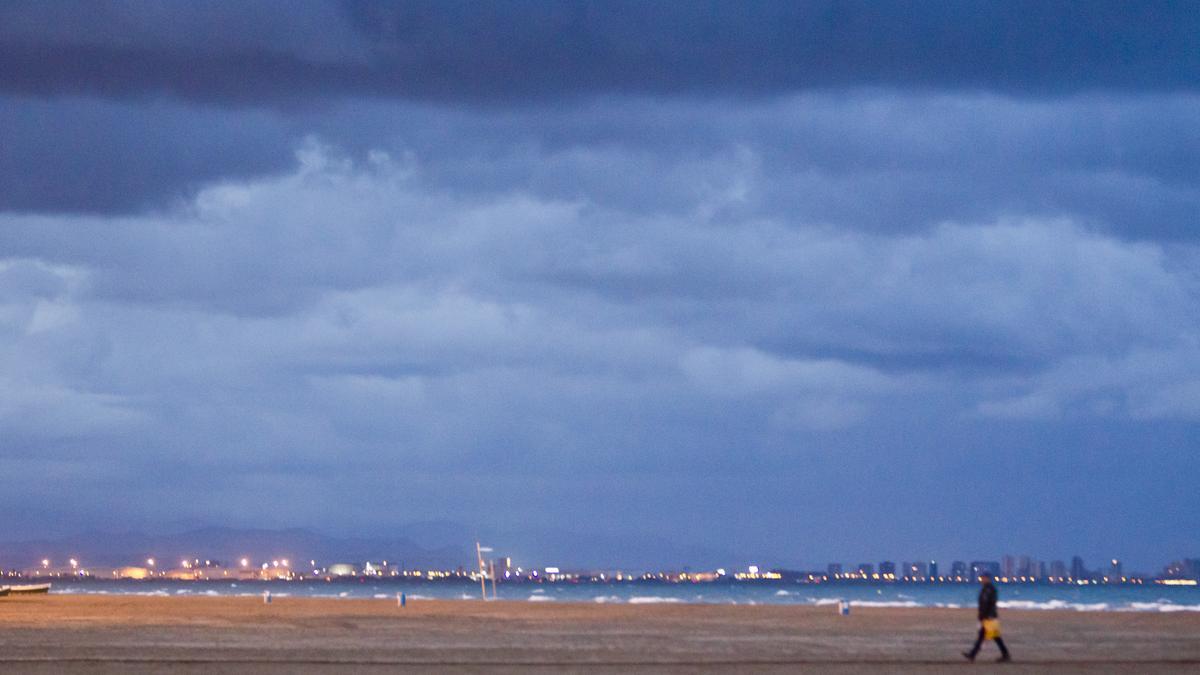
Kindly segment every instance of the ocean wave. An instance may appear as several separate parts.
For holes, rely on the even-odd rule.
[[[594,602],[602,604],[607,603],[618,603],[622,601],[621,597],[614,595],[610,595],[606,596],[595,596],[593,599]]]
[[[1024,610],[1056,610],[1069,609],[1077,611],[1104,611],[1110,609],[1110,604],[1105,602],[1095,603],[1077,603],[1056,599],[1046,601],[1033,601],[1027,600],[1005,601],[999,602],[998,606],[1002,608]]]
[[[850,603],[852,607],[883,608],[909,608],[922,607],[922,604],[911,600],[901,601],[866,601],[852,600]]]
[[[1157,602],[1133,602],[1129,603],[1128,610],[1134,611],[1182,612],[1189,611],[1200,611],[1200,605],[1181,605],[1172,603],[1168,601],[1161,601]]]
[[[532,595],[528,597],[528,601],[535,602],[551,602],[555,601],[555,598],[544,595]]]
[[[633,596],[628,599],[628,604],[649,604],[672,603],[680,603],[684,600],[674,597],[650,596]]]

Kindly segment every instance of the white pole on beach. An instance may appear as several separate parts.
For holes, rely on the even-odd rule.
[[[479,570],[481,589],[481,596],[483,600],[487,601],[486,586],[486,572],[482,555],[483,550],[478,539],[476,543],[477,552],[478,570]]]

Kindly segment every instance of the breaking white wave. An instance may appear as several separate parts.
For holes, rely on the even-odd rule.
[[[606,596],[595,596],[593,599],[594,602],[602,604],[607,603],[618,603],[622,601],[621,597],[614,595],[610,595]]]
[[[531,595],[528,599],[528,601],[535,602],[551,602],[555,601],[555,598],[549,596],[543,595]]]
[[[1076,603],[1055,599],[1043,602],[1026,600],[1006,601],[999,602],[998,606],[1002,608],[1030,610],[1054,610],[1069,609],[1077,611],[1104,611],[1110,608],[1109,603]]]
[[[905,601],[864,601],[854,600],[850,603],[852,607],[885,608],[907,608],[922,607],[922,604],[911,600]]]
[[[1200,611],[1200,605],[1181,605],[1172,603],[1168,601],[1160,601],[1158,602],[1131,602],[1128,609],[1132,611],[1184,612],[1189,611]]]
[[[629,598],[628,603],[631,604],[649,604],[672,603],[681,603],[682,599],[673,597],[651,596],[634,596]]]
[[[792,593],[786,590],[781,589],[776,591],[775,595],[780,597],[792,595]]]

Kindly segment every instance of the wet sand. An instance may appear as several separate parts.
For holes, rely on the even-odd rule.
[[[1051,611],[1003,611],[1004,632],[1017,661],[995,666],[996,648],[988,644],[976,665],[967,664],[958,654],[972,642],[976,625],[970,609],[854,609],[850,617],[839,616],[831,606],[617,605],[519,602],[411,601],[402,609],[392,600],[277,598],[267,606],[260,598],[76,596],[0,597],[0,671],[54,673],[242,673],[409,672],[614,673],[621,672],[904,673],[986,671],[1033,673],[1200,673],[1200,613],[1134,613]]]

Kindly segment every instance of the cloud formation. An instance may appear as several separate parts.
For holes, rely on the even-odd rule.
[[[510,538],[523,553],[585,564],[629,557],[666,564],[728,563],[707,547],[798,565],[876,555],[1119,555],[1147,567],[1200,545],[1193,531],[1162,523],[1192,521],[1200,372],[1196,216],[1200,211],[1200,95],[1196,91],[1195,13],[1185,4],[957,3],[763,3],[758,5],[353,3],[306,2],[197,8],[121,3],[4,4],[0,11],[0,462],[48,479],[4,491],[0,504],[28,534],[98,527],[161,529],[177,522],[279,527],[301,525],[367,535],[413,521],[450,519]],[[1001,503],[981,508],[980,485]]]
[[[1013,93],[1059,93],[1098,89],[1170,91],[1195,89],[1200,62],[1193,45],[1199,21],[1187,3],[1044,2],[822,2],[679,3],[659,2],[421,2],[281,2],[271,0],[200,8],[158,8],[148,4],[107,2],[7,3],[0,17],[0,57],[13,66],[2,70],[0,89],[19,94],[76,94],[129,97],[164,93],[204,102],[301,104],[315,96],[394,96],[447,101],[498,101],[585,94],[770,94],[804,89],[864,86],[990,89]]]
[[[703,221],[666,214],[641,215],[515,193],[486,196],[429,191],[421,162],[379,155],[365,168],[311,144],[288,175],[206,188],[184,209],[116,219],[10,215],[0,218],[7,293],[5,363],[23,377],[6,381],[3,415],[31,452],[8,451],[35,464],[82,460],[86,442],[116,474],[159,476],[152,485],[133,479],[130,509],[163,489],[207,492],[186,514],[232,518],[257,504],[256,483],[289,501],[309,491],[331,496],[350,484],[365,503],[385,503],[389,491],[367,475],[406,476],[402,512],[410,518],[477,517],[475,501],[437,497],[437,484],[470,485],[484,504],[504,500],[509,514],[535,509],[555,492],[515,497],[510,481],[530,480],[570,491],[605,475],[666,476],[694,490],[733,458],[797,470],[838,457],[867,457],[859,434],[911,424],[955,435],[987,418],[1005,422],[1195,424],[1199,415],[1187,396],[1197,375],[1195,251],[1097,234],[1063,219],[943,225],[902,237],[756,219]],[[617,491],[612,497],[574,503],[567,521],[547,516],[546,526],[566,527],[613,510],[613,498],[642,505],[687,497]],[[295,515],[335,527],[353,519],[355,510],[331,512],[288,501]],[[732,499],[740,469],[725,488],[703,488],[712,500]],[[496,482],[476,482],[481,470]]]

